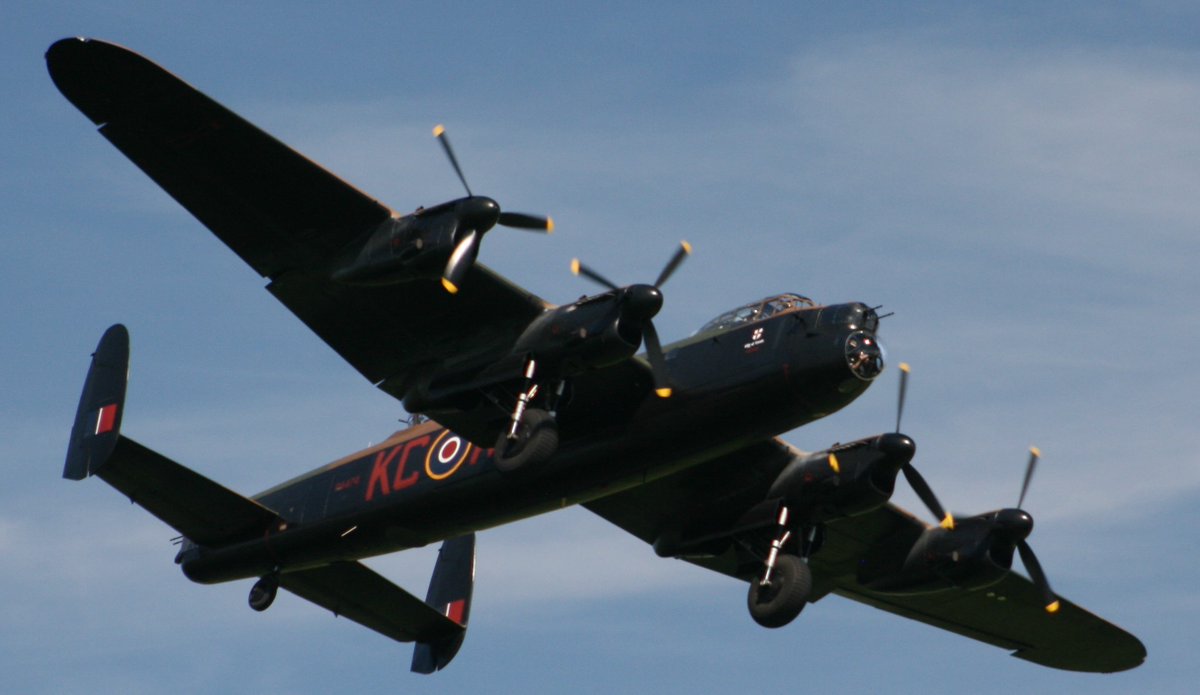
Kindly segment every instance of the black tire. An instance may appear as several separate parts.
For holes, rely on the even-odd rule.
[[[250,607],[254,610],[260,612],[264,611],[271,606],[276,597],[279,584],[278,576],[272,574],[263,577],[256,582],[250,591],[248,601]]]
[[[785,626],[797,617],[806,605],[812,586],[812,577],[810,567],[797,556],[788,554],[778,555],[769,586],[761,586],[758,577],[752,578],[748,595],[748,606],[751,616],[759,625],[769,628],[777,628]]]
[[[552,416],[544,410],[531,408],[524,411],[517,434],[517,440],[508,440],[507,432],[501,433],[494,450],[494,461],[497,468],[504,473],[509,474],[519,471],[526,472],[533,470],[550,458],[558,448],[558,435],[557,426]]]

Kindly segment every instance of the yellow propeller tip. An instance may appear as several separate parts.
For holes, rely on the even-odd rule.
[[[1030,452],[1035,456],[1040,458],[1041,456],[1041,452],[1039,448],[1035,446],[1031,446],[1030,448]]]
[[[946,517],[942,520],[940,524],[941,528],[948,530],[953,530],[955,527],[955,523],[953,518],[951,514],[947,513]]]
[[[840,467],[839,463],[835,454],[830,453],[828,457],[828,462],[830,466],[835,473],[840,473]]]
[[[681,241],[681,245],[685,252],[690,255],[692,252],[692,245],[685,240]]]
[[[900,363],[899,368],[901,371],[906,373],[910,372],[910,368],[908,364],[909,363]]]
[[[555,228],[554,222],[551,218],[547,218],[546,231],[549,235],[553,233]]]
[[[661,388],[654,390],[658,397],[663,398],[667,398],[671,397],[672,393],[672,388]]]
[[[1052,614],[1057,613],[1060,609],[1060,602],[1057,600],[1050,604],[1045,607],[1046,612]]]
[[[458,294],[459,288],[447,278],[442,278],[441,282],[444,288],[451,294]]]
[[[434,127],[433,132],[434,137],[441,137],[445,131],[445,127],[440,124]]]
[[[580,262],[577,258],[572,260],[570,265],[571,271],[573,275],[580,275]]]

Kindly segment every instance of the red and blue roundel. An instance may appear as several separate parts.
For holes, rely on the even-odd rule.
[[[444,430],[435,440],[426,455],[425,466],[426,473],[431,479],[438,480],[444,479],[454,474],[466,458],[472,445],[448,430]]]

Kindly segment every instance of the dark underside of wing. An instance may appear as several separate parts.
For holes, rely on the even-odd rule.
[[[406,395],[417,372],[453,372],[484,364],[506,354],[524,327],[546,307],[542,301],[476,263],[459,293],[451,296],[438,283],[417,281],[401,285],[361,286],[341,284],[316,274],[299,271],[282,274],[267,289],[368,379],[399,399]]]
[[[1012,651],[1014,656],[1047,666],[1075,671],[1110,672],[1137,667],[1146,657],[1145,647],[1132,635],[1062,598],[1059,613],[1046,614],[1040,594],[1030,581],[1011,571],[999,584],[977,591],[954,589],[922,595],[886,595],[864,589],[855,578],[858,561],[872,546],[914,538],[926,527],[918,519],[890,504],[875,511],[826,524],[824,544],[810,561],[814,581],[812,601],[832,593]],[[585,504],[588,509],[651,544],[683,534],[695,538],[720,538],[721,529],[732,529],[752,507],[763,501],[771,484],[795,451],[779,440],[756,444],[636,488]],[[713,545],[714,554],[685,556],[690,562],[746,581],[761,570],[761,562],[734,543],[723,547]]]
[[[390,210],[142,56],[115,45],[95,40],[65,39],[54,44],[46,54],[50,73],[62,93],[99,127],[102,134],[262,275],[272,277],[287,269],[323,267],[330,256],[391,214]]]
[[[46,54],[50,74],[63,94],[100,128],[100,132],[261,275],[271,279],[269,290],[366,378],[402,399],[417,377],[468,373],[504,356],[522,330],[547,304],[480,265],[473,266],[458,295],[449,295],[436,281],[420,280],[377,286],[343,284],[330,279],[330,266],[338,254],[393,215],[390,210],[142,56],[115,45],[88,39],[65,39],[55,43]],[[478,419],[467,415],[460,423],[468,427]]]
[[[827,572],[833,577],[834,592],[845,597],[1012,651],[1014,656],[1049,667],[1073,671],[1110,672],[1126,670],[1140,665],[1147,655],[1144,647],[1135,636],[1061,597],[1058,613],[1046,613],[1041,593],[1029,579],[1011,571],[998,583],[980,590],[956,589],[917,595],[886,595],[864,589],[855,578],[857,559],[872,545],[922,529],[924,525],[906,512],[890,504],[871,513],[828,524],[825,553],[829,551],[826,562],[813,561],[814,569]]]

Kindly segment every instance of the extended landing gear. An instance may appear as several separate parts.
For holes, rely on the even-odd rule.
[[[264,611],[271,606],[276,597],[279,585],[279,578],[277,573],[272,573],[261,578],[254,584],[250,591],[248,601],[249,605],[253,610],[261,612]]]
[[[495,464],[501,472],[510,473],[520,470],[532,470],[552,456],[558,447],[558,437],[557,424],[553,415],[546,410],[529,407],[539,389],[535,379],[537,364],[531,357],[526,363],[524,374],[524,385],[520,392],[507,430],[501,434],[495,447]],[[550,407],[554,407],[553,403],[561,393],[554,393]]]
[[[786,625],[796,618],[804,608],[811,591],[812,580],[810,568],[800,557],[788,554],[778,556],[771,578],[767,584],[760,580],[751,580],[748,598],[748,607],[753,620],[764,627],[777,628]]]
[[[532,470],[550,458],[558,447],[558,431],[553,417],[545,410],[530,408],[524,410],[514,436],[503,432],[496,443],[494,461],[497,468],[506,473],[511,473],[521,470]]]
[[[747,602],[751,617],[760,625],[770,628],[777,628],[788,624],[798,616],[806,605],[812,589],[812,574],[807,562],[807,555],[812,551],[816,537],[815,526],[807,535],[801,547],[806,557],[782,553],[782,549],[792,536],[788,526],[788,510],[785,506],[780,509],[778,520],[778,531],[765,561],[762,578],[751,579]]]

